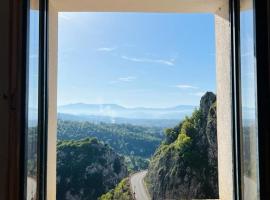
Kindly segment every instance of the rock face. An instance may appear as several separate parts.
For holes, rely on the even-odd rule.
[[[212,92],[208,92],[201,98],[199,110],[195,110],[191,117],[188,117],[177,126],[171,129],[166,130],[166,139],[156,152],[151,161],[146,179],[146,183],[151,194],[153,200],[176,199],[209,199],[218,198],[218,177],[217,154],[216,118],[216,97]]]
[[[124,158],[115,153],[110,147],[99,142],[94,138],[87,138],[87,139],[76,141],[63,141],[58,143],[57,148],[57,199],[65,200],[82,200],[89,199],[94,200],[116,186],[123,178],[127,176],[127,170],[124,164]]]

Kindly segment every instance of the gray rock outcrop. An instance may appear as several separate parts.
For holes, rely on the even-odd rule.
[[[213,199],[218,198],[218,178],[217,155],[217,142],[216,119],[216,97],[212,92],[207,92],[201,99],[200,104],[200,108],[193,113],[191,117],[187,118],[176,127],[166,132],[166,137],[168,137],[158,149],[153,157],[152,157],[146,179],[146,183],[151,194],[153,200],[176,199]]]

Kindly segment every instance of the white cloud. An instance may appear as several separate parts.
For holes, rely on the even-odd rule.
[[[122,59],[134,62],[149,63],[154,63],[166,65],[170,66],[174,66],[175,65],[174,63],[175,59],[163,60],[165,59],[155,59],[143,58],[139,58],[124,56],[122,56]]]
[[[137,78],[133,76],[129,76],[127,77],[121,77],[117,80],[119,81],[126,82],[131,82],[135,80]]]
[[[108,52],[110,52],[116,50],[116,47],[100,47],[102,48],[98,48],[97,51]]]
[[[198,87],[186,84],[180,84],[175,86],[175,87],[182,89],[198,89]]]
[[[198,92],[194,93],[190,93],[190,95],[202,97],[205,93],[206,92]]]

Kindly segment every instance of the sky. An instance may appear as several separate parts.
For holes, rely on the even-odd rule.
[[[59,13],[58,42],[58,105],[74,103],[91,103],[95,104],[108,103],[117,104],[128,107],[169,107],[179,105],[198,105],[201,96],[207,91],[216,91],[214,16],[210,14],[191,14],[137,13]]]
[[[241,39],[241,82],[242,97],[241,99],[244,107],[255,108],[256,104],[255,99],[256,92],[255,73],[256,75],[255,68],[255,56],[254,47],[253,18],[253,13],[251,10],[241,11],[241,16],[240,21],[241,29],[240,33]]]
[[[30,30],[29,33],[29,39],[30,37],[29,44],[29,71],[28,75],[29,85],[29,89],[28,93],[29,95],[28,99],[29,107],[37,109],[38,105],[38,72],[39,65],[38,67],[39,61],[38,53],[39,51],[39,12],[35,10],[30,10],[30,15],[29,20],[30,18],[29,25]],[[37,113],[34,113],[35,117],[37,117]]]

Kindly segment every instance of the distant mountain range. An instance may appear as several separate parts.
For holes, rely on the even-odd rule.
[[[141,119],[173,119],[177,120],[182,119],[186,116],[191,114],[194,110],[196,106],[188,105],[181,105],[173,107],[165,108],[147,108],[141,107],[129,108],[125,107],[115,104],[94,104],[74,103],[76,104],[71,104],[60,106],[58,108],[58,113],[62,113],[76,115],[85,115],[104,116],[114,118],[118,118]]]
[[[184,117],[189,115],[193,112],[196,107],[189,105],[181,105],[173,107],[165,108],[147,108],[141,107],[129,108],[115,104],[92,104],[76,103],[74,104],[70,104],[59,106],[57,111],[59,120],[78,121],[87,121],[97,123],[103,122],[108,123],[125,124],[129,124],[143,126],[167,127],[171,127],[177,125]],[[36,108],[29,108],[28,112],[29,120],[29,126],[32,127],[37,125],[38,112]]]
[[[142,107],[128,108],[120,105],[114,104],[95,104],[76,103],[72,104],[69,104],[58,107],[58,119],[62,120],[77,121],[88,121],[97,123],[102,122],[108,123],[129,124],[145,126],[149,126],[170,127],[174,126],[178,123],[186,117],[184,116],[190,116],[196,107],[191,105],[179,105],[174,107],[162,108],[146,108]],[[251,108],[243,107],[244,121],[246,126],[251,123],[254,115],[255,110]],[[29,112],[29,126],[36,126],[37,120],[37,109],[33,108],[30,108],[28,114]]]
[[[58,113],[58,120],[69,121],[73,121],[84,122],[86,121],[96,123],[105,122],[103,123],[123,124],[130,124],[139,126],[152,127],[152,126],[157,127],[165,128],[175,126],[179,123],[179,120],[173,119],[137,119],[127,118],[113,117],[105,116],[85,115],[75,115],[63,113]]]

